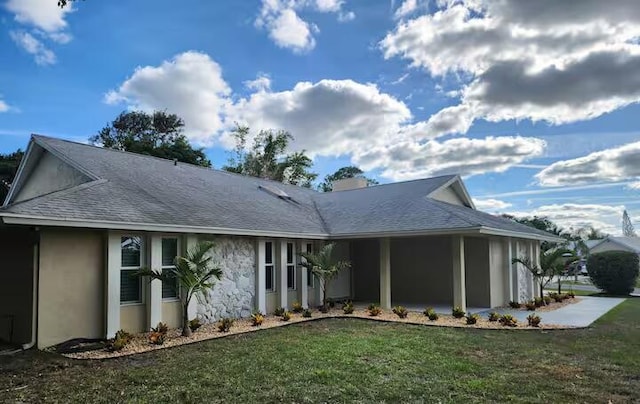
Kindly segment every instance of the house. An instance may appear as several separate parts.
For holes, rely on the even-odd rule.
[[[419,305],[442,304],[475,307],[496,307],[513,300],[529,300],[536,292],[531,276],[524,268],[510,264],[512,257],[526,255],[537,257],[542,240],[557,241],[553,235],[476,210],[461,178],[453,175],[368,187],[356,178],[336,184],[337,191],[328,193],[152,157],[33,135],[16,178],[0,212],[0,252],[4,260],[0,273],[0,338],[43,348],[73,338],[112,338],[117,330],[143,331],[162,320],[175,328],[180,322],[179,302],[172,288],[156,280],[149,282],[130,275],[142,267],[158,269],[172,265],[173,258],[201,239],[215,240],[213,257],[225,273],[207,299],[188,308],[191,315],[211,322],[223,316],[247,316],[254,310],[271,313],[278,306],[290,307],[295,300],[308,307],[320,304],[319,285],[299,264],[299,251],[311,251],[327,240],[336,241],[336,255],[352,262],[352,270],[343,272],[332,284],[330,297],[380,303],[384,309],[398,303]]]
[[[590,254],[591,254],[609,251],[624,251],[636,253],[640,256],[640,238],[636,237],[619,237],[609,236],[604,239],[597,241],[599,242],[590,247]]]

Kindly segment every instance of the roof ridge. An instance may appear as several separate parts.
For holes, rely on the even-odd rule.
[[[459,175],[455,174],[446,174],[448,175],[443,175],[431,177],[421,178],[410,180],[393,182],[380,184],[376,184],[360,188],[348,189],[336,191],[324,192],[317,192],[321,195],[350,192],[353,191],[359,191],[378,188],[386,186],[398,185],[422,181],[433,180],[446,177],[450,177],[452,179]]]
[[[32,134],[32,137],[64,142],[75,145],[87,147],[107,152],[116,152],[137,157],[148,158],[165,162],[174,163],[174,160],[150,155],[137,153],[123,150],[107,148],[97,145],[78,142],[70,140],[37,134]],[[282,183],[282,182],[270,179],[246,175],[212,167],[207,167],[180,161],[181,165],[193,168],[202,169],[217,172],[215,173],[225,174],[242,178],[271,182],[280,186],[293,187],[305,190],[311,191],[317,194],[322,194],[312,188],[308,188],[291,184]],[[59,153],[65,155],[52,145],[46,144],[54,149]],[[91,171],[84,169],[88,172]]]

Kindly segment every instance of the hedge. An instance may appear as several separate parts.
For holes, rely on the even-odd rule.
[[[588,259],[587,264],[587,270],[592,282],[606,293],[616,295],[627,295],[633,291],[639,274],[639,259],[637,254],[629,252],[617,251],[609,251],[605,252],[592,254]]]

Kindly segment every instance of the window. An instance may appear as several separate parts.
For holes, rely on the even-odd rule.
[[[295,274],[294,251],[294,243],[286,243],[286,258],[287,280],[287,289],[295,289],[296,283]]]
[[[142,253],[142,237],[126,236],[121,238],[121,261],[120,284],[120,303],[138,303],[142,302],[142,285],[141,278],[135,275],[141,268],[143,260]]]
[[[178,238],[162,238],[162,269],[163,273],[168,270],[175,268],[174,262],[178,252]],[[177,299],[179,296],[179,286],[174,274],[169,281],[163,281],[162,286],[162,299]]]
[[[310,268],[307,268],[307,286],[313,288],[314,286],[314,277],[313,273]],[[307,243],[306,245],[305,243],[305,249],[307,253],[312,253],[313,249],[311,243]]]
[[[275,283],[274,274],[275,276],[273,257],[274,259],[274,253],[273,249],[274,247],[272,242],[265,242],[265,262],[266,290],[271,291],[275,291],[274,287]]]

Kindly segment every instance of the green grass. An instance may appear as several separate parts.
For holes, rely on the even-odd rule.
[[[107,361],[72,361],[50,353],[30,352],[11,357],[0,357],[0,402],[49,402],[243,402],[449,402],[628,402],[640,400],[640,299],[628,299],[588,329],[563,331],[533,331],[454,329],[382,323],[355,319],[324,320],[294,325]]]

